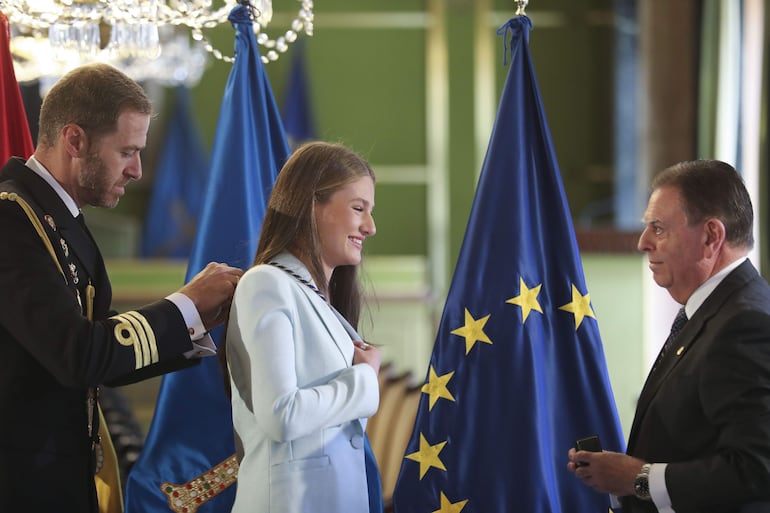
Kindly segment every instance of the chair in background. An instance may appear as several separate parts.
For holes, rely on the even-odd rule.
[[[415,385],[411,372],[393,376],[393,365],[385,364],[380,371],[380,402],[378,412],[368,420],[367,433],[377,461],[382,481],[383,497],[386,512],[392,510],[392,497],[407,445],[412,433],[420,397],[422,384]]]

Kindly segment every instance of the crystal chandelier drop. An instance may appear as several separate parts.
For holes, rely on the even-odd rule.
[[[9,18],[11,29],[11,46],[17,79],[22,82],[44,77],[57,77],[79,64],[97,61],[113,64],[138,80],[156,80],[166,85],[181,84],[192,85],[200,79],[209,54],[219,59],[231,62],[233,58],[224,55],[206,40],[204,31],[227,22],[227,17],[239,0],[222,0],[215,5],[211,0],[0,0],[0,10]],[[276,60],[301,33],[313,35],[313,0],[299,0],[299,10],[289,29],[275,40],[266,35],[265,29],[272,19],[272,0],[248,0],[254,14],[254,27],[258,43],[266,49],[261,59],[266,63]]]

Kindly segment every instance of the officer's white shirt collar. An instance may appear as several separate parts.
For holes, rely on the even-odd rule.
[[[74,217],[77,217],[81,212],[74,200],[63,188],[45,167],[32,155],[26,162],[26,166],[32,170],[47,182],[62,200]]]

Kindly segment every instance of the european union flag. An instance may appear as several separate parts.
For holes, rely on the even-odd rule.
[[[186,87],[178,86],[175,92],[175,107],[169,122],[145,220],[141,246],[141,256],[146,257],[185,259],[189,257],[198,225],[208,173],[208,155],[204,149],[190,109],[190,93]]]
[[[454,512],[607,513],[610,499],[587,488],[567,470],[567,452],[577,439],[597,433],[606,449],[622,451],[623,441],[594,312],[585,280],[571,220],[528,48],[531,21],[523,15],[507,22],[498,32],[510,41],[511,62],[464,239],[435,342],[413,432],[405,454],[394,495],[396,513]]]
[[[226,85],[212,153],[211,171],[200,224],[189,263],[186,280],[190,279],[211,260],[245,268],[249,267],[254,257],[265,206],[275,179],[289,152],[280,118],[266,73],[260,59],[248,9],[240,4],[231,11],[229,18],[235,29],[235,62]],[[222,375],[216,358],[205,358],[201,365],[166,376],[163,380],[153,420],[145,447],[129,476],[126,497],[126,513],[138,513],[178,511],[230,512],[234,498],[236,464],[230,401],[225,392]],[[219,328],[212,333],[216,341],[221,333]]]

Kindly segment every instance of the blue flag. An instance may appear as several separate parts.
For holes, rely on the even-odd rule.
[[[275,179],[289,152],[281,121],[268,79],[261,61],[247,8],[240,5],[231,10],[229,18],[235,29],[235,62],[226,85],[212,153],[211,171],[200,224],[189,263],[186,280],[190,279],[211,260],[248,269],[253,260],[267,200]],[[171,503],[176,506],[172,511],[230,512],[234,498],[236,469],[231,407],[223,386],[223,377],[216,358],[208,357],[200,365],[164,377],[146,445],[128,478],[126,494],[126,513],[169,512]],[[215,341],[221,333],[221,328],[212,332]]]
[[[176,88],[176,104],[170,120],[150,198],[141,241],[141,256],[147,258],[176,258],[185,259],[189,257],[198,224],[208,172],[208,155],[204,149],[190,109],[190,93],[186,87],[180,86]]]
[[[316,138],[316,129],[311,102],[305,62],[305,53],[304,40],[298,40],[294,46],[287,84],[283,113],[284,127],[290,146],[295,147],[305,142]]]
[[[461,250],[440,323],[411,439],[406,450],[394,494],[395,513],[455,512],[608,513],[609,497],[587,488],[567,470],[567,453],[577,439],[598,433],[605,449],[622,451],[623,438],[608,377],[601,341],[585,280],[571,220],[528,48],[531,21],[524,15],[511,20],[498,31],[510,42],[511,62]]]

